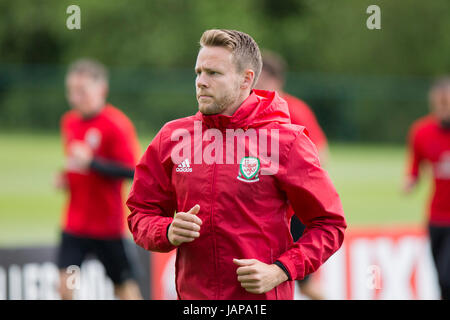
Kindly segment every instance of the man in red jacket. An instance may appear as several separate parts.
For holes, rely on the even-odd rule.
[[[127,222],[136,242],[147,250],[167,252],[177,248],[176,267],[176,288],[179,299],[293,299],[293,280],[301,279],[318,268],[342,245],[346,224],[340,199],[328,175],[320,166],[316,148],[306,134],[304,128],[290,123],[287,103],[274,92],[253,89],[261,70],[261,56],[256,42],[247,34],[232,30],[206,30],[200,39],[201,46],[196,63],[196,90],[199,112],[192,116],[169,122],[157,134],[136,167],[134,182],[127,204],[131,212]],[[289,229],[289,206],[293,207],[295,212],[307,227],[302,238],[293,244]]]
[[[73,276],[68,268],[72,266],[80,266],[88,254],[95,254],[103,264],[109,277],[113,280],[116,296],[121,299],[137,299],[141,298],[129,258],[125,251],[124,240],[126,228],[123,199],[123,178],[132,178],[139,151],[139,147],[134,127],[129,119],[119,110],[106,102],[108,87],[107,72],[104,66],[94,60],[82,59],[73,63],[69,68],[66,79],[67,97],[72,109],[64,114],[61,120],[61,131],[66,159],[65,168],[58,176],[57,186],[67,190],[69,196],[64,216],[62,237],[58,253],[58,265],[60,269],[60,291],[62,299],[72,299],[74,288],[69,285]]]
[[[450,78],[441,78],[432,87],[429,95],[431,114],[416,121],[411,127],[409,134],[409,164],[404,189],[409,194],[419,181],[420,166],[425,163],[431,165],[434,181],[433,193],[429,203],[428,214],[428,228],[433,256],[437,272],[442,298],[446,300],[450,299]]]

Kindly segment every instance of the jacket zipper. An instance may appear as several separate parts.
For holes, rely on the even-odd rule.
[[[215,193],[215,186],[216,168],[216,164],[214,161],[213,166],[213,171],[212,184],[211,191],[212,195],[211,212],[210,219],[211,229],[213,241],[213,254],[215,273],[215,279],[217,279],[217,285],[216,298],[214,299],[218,300],[220,295],[220,281],[218,275],[218,268],[217,255],[216,238],[215,234],[213,217],[214,213]]]

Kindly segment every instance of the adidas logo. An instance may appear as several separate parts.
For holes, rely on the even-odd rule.
[[[176,169],[176,172],[192,172],[192,168],[190,167],[190,163],[188,159],[186,159],[180,163]]]

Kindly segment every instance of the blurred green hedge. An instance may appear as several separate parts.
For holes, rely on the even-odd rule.
[[[427,112],[426,96],[429,84],[429,78],[343,76],[326,74],[290,73],[288,76],[286,90],[306,101],[315,112],[319,121],[328,137],[333,140],[387,142],[404,142],[407,130],[412,121]],[[194,84],[195,77],[193,70],[181,69],[110,69],[111,77],[109,101],[124,111],[132,119],[140,133],[154,133],[167,121],[193,114],[197,111]],[[0,127],[5,130],[22,130],[33,129],[57,131],[60,117],[69,107],[65,99],[64,77],[65,69],[53,66],[0,66]]]
[[[193,68],[198,48],[198,41],[203,31],[210,28],[237,29],[251,34],[261,47],[277,51],[287,58],[289,69],[288,91],[301,97],[312,106],[330,139],[343,140],[404,142],[407,127],[417,117],[427,112],[426,94],[431,78],[450,71],[450,2],[446,0],[421,1],[361,0],[332,1],[294,0],[232,0],[224,1],[192,0],[80,1],[58,0],[0,0],[0,130],[25,129],[57,130],[60,115],[68,108],[64,95],[64,74],[67,64],[80,57],[92,57],[105,63],[111,70],[111,102],[124,110],[135,122],[139,131],[155,132],[166,121],[196,112]],[[81,30],[67,30],[66,25],[66,7],[75,3],[81,7]],[[381,30],[366,29],[367,7],[375,3],[381,7]]]

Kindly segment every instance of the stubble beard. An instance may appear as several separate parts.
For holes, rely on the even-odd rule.
[[[223,96],[218,99],[214,97],[210,97],[213,101],[207,104],[198,101],[199,105],[199,110],[202,114],[207,115],[211,115],[220,114],[227,110],[235,105],[239,97],[239,91],[237,87],[232,90]]]
[[[212,115],[221,113],[224,109],[224,106],[225,105],[217,103],[215,100],[209,103],[203,103],[199,102],[199,109],[202,114],[207,115]]]

